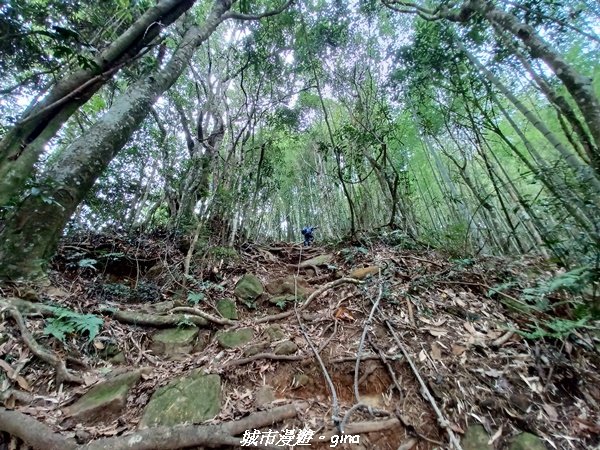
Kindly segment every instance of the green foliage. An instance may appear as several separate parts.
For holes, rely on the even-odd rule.
[[[210,255],[218,259],[230,260],[234,260],[240,257],[237,252],[234,248],[228,247],[223,247],[217,246],[210,249]]]
[[[188,302],[194,305],[195,306],[199,303],[205,299],[205,297],[204,293],[200,292],[189,292],[187,298]]]
[[[87,343],[91,342],[97,335],[103,325],[103,320],[99,317],[92,314],[80,314],[70,310],[56,307],[54,309],[56,316],[46,320],[46,325],[44,329],[44,334],[50,335],[64,343],[68,334],[75,334],[82,335],[87,334]]]
[[[534,340],[550,337],[560,339],[565,339],[573,332],[583,328],[591,328],[587,325],[590,319],[586,317],[577,320],[559,319],[559,318],[531,325],[527,331],[519,330],[513,330],[522,336]]]

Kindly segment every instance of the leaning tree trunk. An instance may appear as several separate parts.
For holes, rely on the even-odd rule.
[[[556,76],[560,79],[580,110],[596,144],[596,149],[600,148],[600,101],[594,91],[591,78],[582,75],[571,65],[547,42],[529,25],[519,21],[517,17],[496,7],[492,1],[486,0],[466,0],[459,10],[440,9],[439,18],[445,18],[452,21],[461,22],[468,22],[474,13],[479,14],[492,24],[518,38],[525,46],[530,56],[535,59],[542,59]]]
[[[158,97],[173,85],[186,68],[193,53],[213,32],[219,24],[231,16],[224,15],[232,6],[233,0],[215,0],[211,13],[201,27],[194,25],[187,32],[167,65],[134,84],[116,100],[108,112],[103,116],[82,136],[59,154],[52,166],[48,169],[41,183],[42,187],[40,195],[29,195],[8,219],[0,233],[0,279],[38,278],[44,274],[44,264],[53,253],[64,226],[97,179],[143,121]]]
[[[172,23],[194,4],[194,0],[164,0],[148,10],[94,60],[93,67],[79,70],[67,75],[57,83],[43,99],[27,108],[18,122],[0,141],[0,205],[7,203],[14,196],[22,192],[26,180],[31,176],[34,166],[45,146],[77,109],[84,104],[121,68],[132,61],[156,38],[162,29]]]

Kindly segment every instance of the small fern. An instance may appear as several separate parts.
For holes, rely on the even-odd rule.
[[[68,334],[75,334],[82,335],[87,333],[88,338],[87,343],[91,342],[97,335],[100,329],[103,325],[103,320],[99,317],[92,314],[80,314],[70,310],[56,307],[54,309],[56,316],[47,320],[44,330],[44,334],[50,335],[63,342]]]

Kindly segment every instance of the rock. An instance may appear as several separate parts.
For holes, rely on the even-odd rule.
[[[282,342],[276,346],[274,350],[274,354],[279,355],[289,355],[294,354],[298,349],[298,345],[293,342],[288,340],[283,342]]]
[[[355,279],[361,280],[366,278],[370,275],[374,275],[379,273],[380,268],[377,266],[368,266],[368,267],[356,269],[351,272],[348,276]]]
[[[246,357],[254,356],[255,355],[264,352],[268,349],[269,345],[266,343],[258,343],[260,344],[255,344],[251,345],[244,349],[243,354]]]
[[[329,264],[333,259],[333,254],[323,254],[302,262],[300,263],[300,267],[320,266]]]
[[[276,296],[287,295],[296,295],[300,298],[304,299],[309,295],[312,290],[307,282],[303,279],[299,277],[294,279],[294,276],[288,276],[284,278],[278,278],[266,284],[265,289],[269,294]]]
[[[250,341],[253,337],[253,330],[250,328],[246,328],[242,329],[229,331],[222,331],[217,334],[217,340],[220,346],[227,349],[236,348],[242,346]]]
[[[257,406],[263,406],[269,404],[275,400],[275,396],[273,390],[270,386],[266,385],[260,388],[257,392],[255,396],[255,402]]]
[[[311,378],[307,375],[303,373],[298,373],[296,374],[295,374],[293,379],[292,386],[296,388],[301,387],[307,386],[311,384]]]
[[[234,292],[236,296],[245,301],[253,301],[263,293],[264,289],[262,284],[259,279],[255,276],[251,274],[246,274],[240,279],[236,285]]]
[[[227,319],[236,320],[238,319],[238,315],[235,302],[230,299],[222,299],[217,302],[216,307],[221,316]]]
[[[141,376],[147,369],[140,369],[128,372],[106,380],[94,386],[78,400],[73,404],[63,409],[63,413],[79,422],[94,423],[105,421],[111,421],[120,416],[122,410],[126,405],[126,401],[129,390],[138,382]]]
[[[547,448],[543,442],[542,439],[535,435],[527,432],[523,432],[516,437],[509,446],[509,450],[547,450]]]
[[[176,379],[154,393],[144,411],[140,424],[140,428],[156,426],[172,426],[185,423],[191,423],[198,424],[213,418],[219,413],[221,406],[221,381],[219,375],[213,374],[205,374],[199,370],[187,376]]]
[[[280,325],[271,325],[265,329],[266,334],[268,335],[271,342],[278,341],[283,339],[286,337],[285,333],[281,327]]]
[[[489,436],[482,425],[470,425],[467,430],[461,441],[461,445],[464,450],[493,450],[493,446],[488,444]]]
[[[155,333],[152,337],[152,342],[151,349],[156,354],[162,354],[170,356],[192,353],[193,343],[197,336],[199,331],[197,327],[186,327],[184,328],[174,328],[162,330]]]

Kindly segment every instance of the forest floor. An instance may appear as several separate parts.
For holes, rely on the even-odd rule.
[[[311,448],[331,448],[336,414],[346,434],[360,437],[359,442],[336,445],[337,449],[411,449],[458,448],[450,442],[462,440],[464,449],[502,449],[510,447],[517,436],[525,432],[535,434],[547,449],[591,449],[600,444],[600,335],[591,327],[575,327],[576,317],[567,293],[543,288],[561,271],[542,260],[487,257],[452,259],[430,250],[412,250],[379,242],[343,247],[312,246],[284,243],[244,244],[238,252],[215,247],[192,258],[189,278],[182,275],[188,244],[160,236],[122,236],[83,234],[64,241],[53,263],[49,285],[34,288],[22,285],[2,286],[2,301],[18,298],[37,304],[52,305],[103,318],[103,327],[90,343],[84,334],[65,334],[61,343],[48,328],[48,313],[28,314],[20,307],[21,316],[26,316],[24,331],[15,316],[7,316],[0,326],[0,362],[4,410],[0,416],[0,428],[34,444],[5,413],[16,411],[21,422],[33,417],[50,432],[82,445],[90,441],[111,443],[110,449],[122,448],[109,438],[131,435],[137,428],[146,405],[157,388],[198,368],[221,377],[221,411],[208,423],[218,424],[253,416],[258,411],[294,404],[298,413],[261,429],[312,429],[315,433]],[[140,381],[131,388],[117,417],[83,424],[65,414],[66,408],[110,373],[126,373],[146,366]],[[196,338],[204,343],[180,354],[164,356],[152,351],[152,337],[157,328],[118,314],[115,310],[165,317],[181,311],[209,319]],[[237,321],[222,320],[215,305],[223,298],[233,299],[236,285],[245,274],[254,274],[267,290],[252,301],[236,299]],[[251,328],[253,338],[245,345],[224,350],[215,337],[219,330]],[[306,295],[295,302],[274,304],[268,300],[290,281]],[[73,379],[57,386],[60,362],[64,362]],[[286,354],[273,351],[281,341],[291,341],[298,348]],[[107,346],[117,346],[123,358],[107,358]],[[478,428],[486,438],[476,446],[469,442]],[[282,339],[269,339],[273,326],[278,324]],[[11,440],[5,433],[2,449]]]

